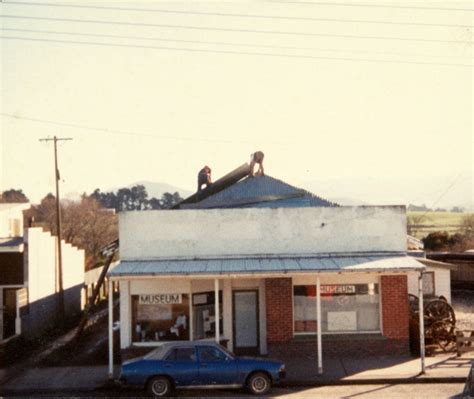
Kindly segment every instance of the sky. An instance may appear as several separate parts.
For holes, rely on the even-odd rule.
[[[107,189],[145,180],[166,183],[194,191],[197,173],[206,164],[212,168],[214,180],[250,159],[249,154],[257,150],[265,151],[265,172],[284,181],[318,191],[318,183],[363,187],[371,182],[400,182],[400,190],[409,190],[406,198],[430,201],[455,189],[461,204],[472,203],[473,171],[473,1],[382,2],[369,0],[325,2],[315,0],[301,1],[84,1],[19,2],[1,1],[1,84],[0,189],[20,188],[35,202],[54,189],[53,146],[38,139],[56,136],[74,139],[58,143],[62,192],[91,192],[96,188]],[[371,195],[383,197],[385,187],[378,183],[371,186]],[[351,196],[350,190],[333,190],[335,195]]]

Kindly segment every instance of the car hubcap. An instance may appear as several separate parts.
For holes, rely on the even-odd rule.
[[[155,381],[152,386],[152,390],[155,395],[162,395],[166,392],[167,388],[167,386],[165,382],[163,381]]]
[[[265,390],[266,388],[266,381],[264,378],[260,377],[253,379],[253,387],[256,392],[261,392]]]

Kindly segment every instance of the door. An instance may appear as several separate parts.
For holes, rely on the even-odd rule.
[[[184,347],[179,347],[172,350],[163,361],[163,370],[165,374],[171,375],[177,387],[190,386],[199,384],[199,369],[197,360],[196,349],[193,347],[182,346]]]
[[[230,358],[227,354],[218,348],[213,346],[198,346],[199,358],[199,373],[200,385],[211,385],[215,386],[224,385],[233,385],[237,383],[237,365],[234,359]]]
[[[3,339],[6,339],[16,334],[15,328],[16,314],[16,293],[17,289],[4,289],[3,292]]]
[[[234,351],[236,354],[247,355],[254,355],[259,353],[259,328],[258,295],[258,290],[248,290],[244,291],[233,291],[233,335]]]

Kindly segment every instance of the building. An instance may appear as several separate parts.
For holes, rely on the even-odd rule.
[[[362,356],[370,354],[403,354],[409,351],[408,279],[419,277],[425,266],[406,254],[406,209],[400,206],[365,207],[308,207],[220,209],[126,212],[119,215],[119,230],[121,262],[109,272],[109,279],[120,283],[120,348],[153,346],[169,340],[215,339],[225,343],[237,353],[269,355],[317,353],[321,372],[323,357],[342,352],[346,355]]]
[[[37,227],[24,227],[23,211],[30,208],[30,204],[0,204],[0,310],[0,344],[5,343],[12,338],[21,335],[27,338],[36,336],[53,325],[57,317],[58,303],[57,238]],[[63,282],[65,309],[68,316],[78,314],[82,309],[83,301],[81,297],[84,284],[84,251],[64,242],[62,246],[63,266]]]

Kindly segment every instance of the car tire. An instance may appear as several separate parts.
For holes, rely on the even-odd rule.
[[[153,397],[164,397],[168,396],[172,393],[173,387],[171,382],[169,378],[162,376],[157,376],[152,378],[151,378],[147,385],[147,390],[149,394]]]
[[[247,387],[250,392],[255,395],[262,395],[267,394],[271,387],[271,381],[269,377],[266,373],[261,372],[257,372],[250,375],[247,382]]]

